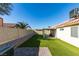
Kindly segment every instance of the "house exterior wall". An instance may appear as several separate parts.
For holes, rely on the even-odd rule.
[[[67,27],[62,28],[63,29],[65,30],[60,30],[61,28],[60,28],[56,29],[56,33],[55,37],[56,37],[64,41],[66,41],[66,42],[71,44],[77,47],[79,47],[79,25],[77,25],[78,29],[78,37],[72,37],[71,34],[71,27],[73,26]]]

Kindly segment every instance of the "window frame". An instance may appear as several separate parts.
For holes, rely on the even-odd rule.
[[[71,34],[70,32],[71,36],[72,37],[78,38],[78,26],[72,26],[70,30],[71,30]]]
[[[60,28],[60,31],[64,31],[64,28]]]

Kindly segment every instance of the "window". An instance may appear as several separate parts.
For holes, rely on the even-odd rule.
[[[63,31],[65,29],[61,28],[60,27],[60,31]]]
[[[78,37],[78,27],[77,26],[73,26],[72,28],[71,26],[71,36],[74,37]]]

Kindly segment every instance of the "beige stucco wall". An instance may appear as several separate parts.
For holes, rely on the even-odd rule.
[[[24,42],[30,38],[34,35],[37,34],[32,30],[27,30],[23,29],[9,28],[0,28],[0,55],[2,55],[7,51],[12,48],[16,48]],[[6,48],[6,49],[5,50],[5,48]]]
[[[36,33],[42,35],[43,35],[43,30],[39,31],[35,30]],[[44,30],[44,32],[47,36],[48,35],[50,34],[50,30]]]
[[[32,32],[34,31],[25,30],[27,29],[22,29],[10,28],[4,28],[0,27],[0,45],[5,43],[19,38],[25,35],[27,35]]]

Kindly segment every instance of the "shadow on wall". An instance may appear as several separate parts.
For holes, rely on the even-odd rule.
[[[22,34],[26,34],[25,36],[21,36],[18,38],[8,42],[6,42],[5,44],[2,44],[0,45],[0,54],[1,56],[13,56],[14,55],[14,48],[19,46],[19,45],[28,40],[28,39],[31,38],[32,36],[36,34],[33,31],[30,31],[30,32],[29,31],[28,32],[26,31],[25,33]],[[11,34],[13,34],[12,32]],[[21,33],[22,33],[22,32]],[[27,34],[26,33],[27,33]],[[6,40],[7,40],[7,39]],[[7,51],[8,50],[8,51]]]
[[[14,56],[38,56],[39,55],[38,51],[39,53],[39,48],[37,47],[25,47],[27,48],[23,47],[21,48],[19,48],[15,49],[14,54]]]

